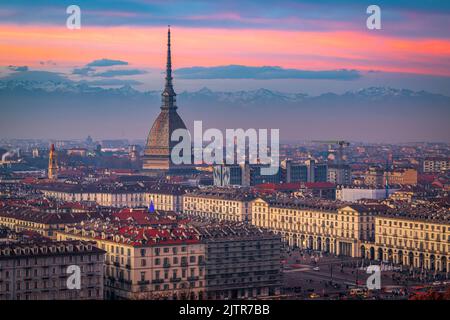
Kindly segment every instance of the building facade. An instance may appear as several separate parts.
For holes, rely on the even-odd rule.
[[[103,300],[103,265],[105,252],[95,247],[92,242],[80,241],[70,241],[56,242],[47,242],[11,243],[0,243],[0,300]],[[80,289],[68,285],[69,277],[71,273],[69,266],[79,267],[80,273]]]
[[[206,291],[208,299],[241,299],[274,296],[279,294],[282,283],[281,260],[281,236],[245,223],[229,223],[221,223],[196,226],[206,250]]]
[[[332,203],[314,203],[287,201],[268,201],[258,197],[252,204],[252,224],[259,227],[267,228],[281,235],[283,239],[288,245],[305,249],[311,249],[344,256],[359,257],[360,244],[366,241],[373,241],[375,235],[374,216],[385,207],[356,205],[338,206]]]
[[[448,272],[450,266],[448,261],[450,253],[450,224],[448,216],[430,213],[426,215],[399,214],[400,208],[391,210],[387,206],[378,204],[355,204],[340,206],[317,205],[291,201],[269,201],[259,198],[252,203],[252,223],[257,226],[267,228],[281,235],[284,241],[290,246],[315,250],[340,255],[379,261],[434,271]]]
[[[352,187],[338,186],[336,189],[336,200],[348,202],[355,202],[361,199],[371,199],[375,200],[380,199],[385,199],[387,195],[388,197],[400,189],[387,188],[389,189],[383,188],[359,187]]]
[[[286,183],[305,182],[327,182],[328,170],[328,164],[318,163],[314,160],[308,160],[303,163],[295,163],[290,160],[288,160],[285,165],[286,167]]]
[[[418,219],[415,217],[402,217],[385,215],[387,216],[379,216],[375,218],[375,240],[373,244],[364,244],[361,248],[361,257],[367,258],[373,260],[378,260],[405,266],[434,271],[448,272],[450,266],[449,262],[450,254],[450,221],[427,219]]]
[[[422,169],[424,173],[436,173],[445,172],[445,171],[450,169],[450,159],[446,158],[427,158],[423,160]]]
[[[106,251],[105,262],[105,298],[110,299],[130,299],[134,300],[145,299],[203,299],[205,295],[205,248],[194,230],[180,226],[173,228],[161,228],[121,225],[95,221],[79,227],[67,227],[65,231],[58,233],[58,240],[74,239],[95,241],[97,246]]]
[[[183,213],[187,215],[209,218],[210,219],[234,221],[250,221],[252,216],[251,211],[252,207],[251,202],[254,198],[253,196],[241,191],[231,190],[221,190],[217,188],[206,190],[199,190],[195,192],[185,194],[183,197]]]
[[[127,207],[134,208],[143,207],[147,207],[152,203],[156,210],[173,211],[178,212],[182,211],[182,195],[186,192],[186,188],[176,185],[161,184],[147,185],[117,185],[109,186],[91,185],[87,186],[75,185],[64,185],[60,184],[52,186],[42,186],[38,188],[45,196],[65,201],[78,202],[95,202],[99,205],[103,206],[120,208]]]
[[[66,225],[75,225],[88,217],[87,213],[70,213],[48,212],[38,210],[30,208],[18,207],[5,207],[0,209],[0,225],[7,227],[14,231],[19,232],[27,230],[29,231],[36,232],[41,235],[55,240],[57,230],[64,230]]]
[[[342,185],[350,185],[352,184],[352,180],[351,169],[349,165],[330,165],[328,166],[327,177],[327,181],[335,184]]]

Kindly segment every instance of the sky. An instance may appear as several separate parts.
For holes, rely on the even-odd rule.
[[[10,91],[10,81],[31,81],[45,85],[48,81],[99,86],[106,89],[130,86],[140,91],[161,91],[163,87],[167,45],[167,25],[171,26],[175,92],[179,94],[185,91],[195,92],[205,87],[222,92],[268,89],[274,91],[325,97],[309,105],[298,103],[295,110],[286,109],[284,119],[278,105],[268,111],[255,109],[261,121],[257,123],[251,114],[242,118],[242,126],[257,126],[264,122],[263,114],[270,120],[277,118],[279,127],[286,121],[286,136],[290,139],[305,137],[336,137],[388,142],[394,138],[411,141],[450,141],[448,125],[449,99],[434,95],[430,100],[416,98],[435,94],[450,97],[450,0],[279,0],[275,1],[259,0],[128,0],[17,0],[0,3],[0,137],[55,137],[55,123],[59,125],[57,135],[76,138],[84,137],[87,132],[104,137],[117,137],[144,138],[159,109],[157,101],[147,108],[148,100],[122,102],[112,97],[81,96],[63,106],[64,97],[47,98],[45,94],[27,96]],[[357,92],[369,87],[388,87],[426,93],[411,94],[399,103],[394,99],[382,106],[367,104],[356,99],[349,105],[345,99],[347,91]],[[218,109],[195,109],[195,102],[177,109],[186,120],[209,116],[213,122],[219,113],[223,118],[236,113],[231,106],[210,106]],[[381,9],[381,29],[372,30],[367,27],[368,7],[375,4]],[[81,10],[80,29],[69,29],[66,23],[71,14],[66,8],[76,4]],[[130,117],[128,107],[140,112]],[[221,125],[232,125],[235,118],[231,117],[228,122]],[[344,97],[333,96],[330,92]],[[303,121],[302,127],[296,124]]]
[[[32,71],[48,71],[76,81],[85,81],[100,85],[131,85],[144,90],[158,90],[162,87],[165,58],[167,24],[172,26],[172,48],[176,90],[195,90],[206,86],[216,90],[230,90],[266,88],[289,92],[301,92],[314,95],[330,91],[338,93],[370,86],[386,85],[450,95],[450,2],[431,0],[382,0],[378,1],[352,0],[347,1],[315,0],[295,1],[291,0],[271,1],[260,0],[236,1],[195,1],[131,0],[127,1],[93,0],[66,1],[62,0],[33,1],[16,0],[0,4],[0,77],[37,77]],[[381,30],[369,30],[366,25],[366,8],[375,3],[381,8]],[[74,3],[81,8],[81,28],[73,30],[66,28],[66,8]]]

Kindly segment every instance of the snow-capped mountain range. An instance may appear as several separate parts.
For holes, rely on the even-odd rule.
[[[213,91],[205,87],[197,91],[184,91],[178,94],[179,99],[184,100],[207,100],[220,102],[230,104],[245,104],[279,102],[296,103],[311,99],[338,98],[346,98],[376,100],[390,98],[434,98],[439,97],[444,98],[445,96],[434,94],[424,91],[414,91],[406,89],[397,89],[389,87],[371,87],[353,91],[349,91],[343,94],[327,93],[317,96],[312,96],[302,93],[287,93],[265,89],[233,91],[232,92],[218,91]],[[97,86],[92,86],[85,82],[61,81],[42,81],[16,80],[0,81],[0,94],[11,93],[40,93],[63,94],[107,94],[125,96],[136,96],[159,97],[161,91],[138,91],[128,84],[119,88],[105,88]]]
[[[450,97],[423,91],[415,91],[385,87],[370,87],[340,94],[328,93],[312,96],[301,93],[285,93],[267,89],[245,90],[231,92],[215,91],[205,88],[195,91],[180,91],[177,96],[178,111],[187,125],[201,119],[206,127],[221,128],[280,128],[283,139],[327,139],[334,136],[349,139],[393,141],[448,141],[450,137],[448,127],[450,116]],[[94,86],[86,82],[62,81],[33,81],[21,79],[17,80],[0,81],[0,136],[30,136],[40,136],[77,137],[82,132],[88,132],[93,135],[120,137],[144,137],[161,109],[161,91],[139,91],[129,85],[118,88],[109,88]]]

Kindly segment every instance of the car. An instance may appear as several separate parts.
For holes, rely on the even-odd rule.
[[[318,267],[314,267],[313,270],[316,271],[320,271],[320,268]]]
[[[352,289],[351,289],[349,293],[351,296],[355,296],[363,294],[364,291],[362,289],[358,288],[354,288]]]

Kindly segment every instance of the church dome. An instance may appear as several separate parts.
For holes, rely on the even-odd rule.
[[[146,154],[151,148],[155,148],[159,149],[164,148],[169,148],[178,142],[171,142],[171,135],[174,130],[179,129],[186,129],[184,122],[175,110],[162,110],[159,115],[154,122],[152,126],[147,139],[146,150]]]

